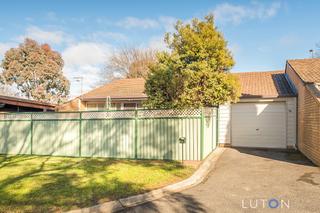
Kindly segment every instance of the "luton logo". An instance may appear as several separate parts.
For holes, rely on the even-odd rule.
[[[290,204],[289,200],[285,200],[281,199],[272,198],[270,199],[243,199],[241,203],[241,207],[244,209],[251,209],[266,208],[275,209],[279,208],[282,209],[286,208],[288,209],[290,208]]]

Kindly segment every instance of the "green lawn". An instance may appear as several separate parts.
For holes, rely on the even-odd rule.
[[[85,207],[127,196],[145,192],[185,178],[191,175],[194,169],[193,167],[183,167],[177,162],[170,161],[124,160],[118,160],[99,158],[82,158],[23,156],[8,156],[0,155],[0,212],[48,212],[63,211]]]

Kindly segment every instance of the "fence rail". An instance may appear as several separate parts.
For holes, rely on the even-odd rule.
[[[163,110],[92,111],[76,112],[64,112],[58,113],[52,112],[30,113],[12,113],[0,114],[0,154],[27,154],[44,155],[65,156],[98,157],[128,158],[135,159],[165,159],[180,160],[183,158],[186,160],[201,160],[216,148],[217,138],[217,108],[205,108],[201,109],[175,110],[177,109]],[[186,139],[184,144],[178,143],[181,136]]]

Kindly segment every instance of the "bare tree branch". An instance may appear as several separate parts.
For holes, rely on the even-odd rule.
[[[143,77],[143,78],[147,77],[149,70],[150,65],[156,62],[157,58],[156,57],[157,51],[152,49],[127,48],[123,48],[113,54],[110,58],[106,65],[104,72],[105,73],[106,81],[111,80],[117,78],[138,78]]]

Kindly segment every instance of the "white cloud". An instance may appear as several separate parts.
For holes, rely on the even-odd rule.
[[[136,28],[149,29],[153,28],[157,28],[159,27],[159,23],[157,20],[151,19],[145,18],[147,19],[142,19],[134,17],[127,17],[123,19],[116,23],[116,25],[127,29]]]
[[[121,33],[113,32],[109,32],[97,31],[99,32],[94,32],[88,36],[88,39],[96,41],[100,41],[106,39],[111,39],[117,41],[124,41],[128,40],[128,37],[125,35]]]
[[[84,77],[83,84],[83,91],[87,91],[97,86],[97,84],[101,79],[101,72],[110,54],[113,50],[111,46],[105,43],[82,42],[70,46],[63,51],[62,56],[65,62],[64,70],[63,70],[66,75],[71,82],[71,95],[72,97],[80,95],[80,87],[79,83],[74,82],[74,77]]]
[[[267,6],[259,2],[254,2],[249,5],[237,5],[228,3],[224,3],[219,5],[212,11],[217,21],[222,23],[226,23],[239,24],[245,20],[260,19],[265,19],[270,18],[276,15],[281,7],[281,3],[279,2],[274,2]]]
[[[36,26],[31,26],[27,28],[26,31],[25,35],[19,36],[18,39],[19,42],[23,41],[26,38],[31,38],[39,42],[43,43],[56,44],[60,44],[64,43],[71,42],[72,38],[62,31],[48,31],[40,28]]]
[[[106,44],[90,42],[82,42],[70,46],[63,51],[62,56],[65,61],[66,64],[71,65],[88,65],[100,63],[104,62],[109,55],[111,51],[110,45]]]
[[[149,48],[161,51],[168,51],[168,49],[164,41],[164,40],[163,36],[154,36],[156,37],[151,37],[151,39],[149,41],[148,46]]]
[[[4,56],[5,52],[14,46],[14,44],[12,43],[0,43],[0,59]]]
[[[167,32],[173,32],[174,30],[175,25],[178,19],[174,17],[168,16],[161,16],[160,18],[159,16],[159,21],[166,31]]]

